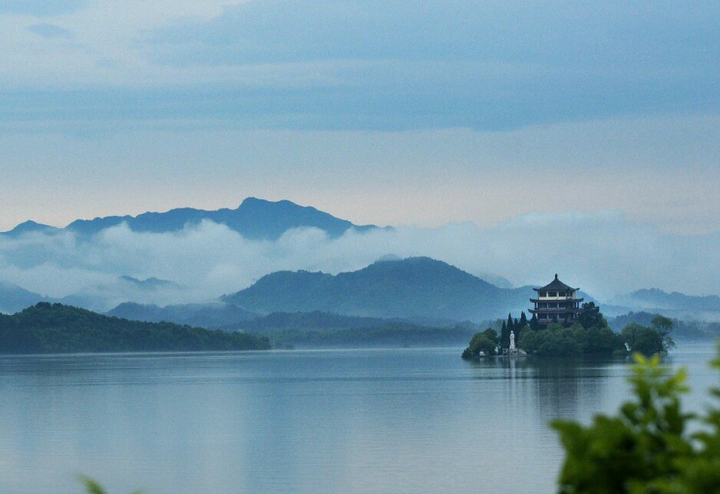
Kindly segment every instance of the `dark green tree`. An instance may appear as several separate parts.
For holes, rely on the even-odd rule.
[[[486,356],[495,355],[498,343],[497,338],[497,334],[494,329],[489,328],[484,331],[476,333],[471,340],[467,348],[463,351],[462,358],[466,359],[477,358],[481,352]]]
[[[529,328],[533,331],[537,331],[539,328],[539,326],[537,318],[535,314],[533,314],[529,322]]]
[[[658,314],[659,315],[655,315],[651,321],[651,327],[662,335],[663,343],[665,351],[675,346],[675,344],[670,334],[674,328],[674,323],[672,319],[663,316]]]
[[[526,315],[524,311],[521,312],[520,322],[520,324],[519,322],[521,328],[524,328],[528,326],[528,321]]]
[[[669,334],[652,328],[643,326],[637,323],[631,323],[623,329],[621,333],[622,341],[627,344],[631,351],[640,353],[647,356],[666,353],[674,344]]]
[[[514,329],[516,345],[517,345],[520,339],[521,335],[524,330],[524,327],[522,323],[518,319],[514,319]]]
[[[607,322],[600,312],[599,307],[597,307],[593,301],[582,305],[582,311],[579,316],[578,321],[584,328],[588,329],[593,326],[600,327],[608,326]]]
[[[496,342],[496,344],[498,343],[499,339],[498,334],[496,330],[492,328],[488,328],[482,333],[484,334],[490,339]]]
[[[550,323],[545,331],[525,331],[519,343],[519,347],[531,354],[550,357],[571,356],[580,356],[583,352],[583,346],[581,340],[572,328],[567,328],[555,323]]]
[[[509,330],[506,322],[503,321],[501,328],[500,335],[500,347],[503,348],[508,348],[509,346]]]

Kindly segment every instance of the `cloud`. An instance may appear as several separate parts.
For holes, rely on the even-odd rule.
[[[73,39],[73,32],[69,30],[54,24],[46,23],[38,23],[28,27],[29,31],[42,37],[50,39],[54,39],[58,38],[63,39]]]
[[[713,2],[699,2],[689,9],[664,2],[606,2],[579,6],[571,2],[480,2],[457,0],[410,3],[400,0],[338,0],[310,3],[300,0],[251,1],[224,9],[221,15],[209,20],[176,22],[151,32],[145,39],[155,62],[180,67],[247,71],[253,67],[270,72],[285,67],[285,78],[267,80],[259,74],[229,92],[221,97],[233,115],[260,114],[271,116],[271,125],[308,128],[388,128],[393,129],[459,126],[498,131],[538,123],[593,119],[619,115],[673,113],[679,109],[695,112],[720,110],[720,70],[715,62],[720,54],[720,29],[711,19],[720,19],[720,8]]]
[[[614,1],[580,5],[566,1],[528,3],[520,1],[490,2],[479,3],[471,0],[435,0],[411,3],[401,0],[335,0],[309,3],[302,0],[255,0],[227,7],[215,19],[196,21],[176,21],[174,25],[156,30],[149,38],[159,45],[183,46],[187,48],[175,63],[237,64],[311,61],[316,60],[412,60],[514,62],[584,68],[620,64],[627,69],[632,64],[656,67],[665,63],[712,64],[720,51],[720,45],[704,43],[720,39],[708,18],[719,14],[720,8],[713,1],[694,2],[691,8],[674,7],[670,2]]]
[[[48,17],[71,13],[78,11],[86,5],[86,0],[0,0],[0,14],[12,14],[25,15],[37,17]]]
[[[462,127],[497,131],[542,123],[581,121],[622,116],[720,112],[720,25],[720,8],[715,1],[698,1],[688,5],[669,2],[613,1],[597,3],[508,1],[432,0],[411,3],[400,0],[336,0],[317,2],[298,0],[252,0],[222,7],[223,2],[181,2],[177,4],[155,0],[123,8],[93,4],[67,21],[78,42],[76,47],[58,46],[52,51],[40,50],[9,27],[0,25],[0,40],[13,48],[0,56],[0,82],[8,89],[0,96],[14,122],[83,122],[88,128],[109,120],[124,122],[153,121],[262,128],[311,129],[406,129]]]
[[[482,229],[471,223],[451,224],[437,228],[402,227],[392,231],[377,231],[365,234],[349,233],[337,239],[330,239],[321,231],[314,229],[290,230],[276,241],[250,241],[221,225],[208,222],[175,233],[159,234],[132,232],[124,225],[109,229],[90,239],[77,237],[67,232],[57,235],[27,235],[16,240],[0,239],[0,278],[40,293],[60,298],[78,292],[106,299],[105,309],[123,300],[162,303],[203,301],[244,288],[269,272],[301,269],[334,273],[362,268],[386,254],[405,256],[428,256],[443,260],[475,274],[487,273],[504,276],[517,285],[546,283],[557,271],[566,280],[601,298],[645,287],[657,287],[696,294],[720,292],[720,235],[686,236],[661,234],[654,228],[629,222],[619,212],[594,213],[569,212],[561,214],[530,214],[515,218],[496,227]],[[117,282],[123,274],[142,279],[152,277],[173,281],[186,289],[174,285],[155,293],[146,289],[133,290],[132,284]]]

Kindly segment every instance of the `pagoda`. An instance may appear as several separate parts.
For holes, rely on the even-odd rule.
[[[531,298],[530,301],[534,304],[534,308],[529,311],[535,315],[539,324],[546,325],[552,322],[563,324],[572,324],[577,320],[581,311],[580,304],[584,299],[582,298],[577,298],[576,294],[579,289],[571,287],[560,281],[555,273],[555,278],[552,282],[545,286],[540,288],[533,288],[537,293],[537,298]]]

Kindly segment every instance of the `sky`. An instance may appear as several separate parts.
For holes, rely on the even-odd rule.
[[[430,237],[450,223],[469,223],[484,232],[502,232],[531,218],[541,218],[566,238],[568,252],[589,248],[573,234],[578,216],[600,224],[612,217],[617,227],[604,242],[620,241],[643,253],[637,231],[666,245],[708,246],[678,264],[671,273],[627,262],[633,283],[673,285],[691,292],[720,292],[720,284],[707,272],[691,277],[716,243],[720,222],[720,9],[718,1],[570,1],[351,0],[129,0],[121,2],[86,0],[0,0],[0,231],[29,219],[62,227],[77,218],[159,211],[185,206],[204,208],[236,207],[247,196],[309,204],[351,221],[425,229]],[[518,260],[523,269],[502,266],[516,282],[542,282],[529,261]],[[612,291],[610,275],[601,281],[570,265],[570,269],[605,291]],[[501,267],[476,262],[476,271],[501,272]],[[603,256],[604,262],[631,256],[626,252]]]

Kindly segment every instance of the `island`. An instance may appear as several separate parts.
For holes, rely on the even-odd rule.
[[[554,280],[546,286],[534,289],[539,295],[529,300],[535,305],[530,311],[532,317],[529,321],[523,311],[518,320],[509,315],[507,320],[497,324],[499,331],[494,327],[475,334],[462,354],[463,359],[475,359],[485,357],[512,357],[530,355],[545,357],[599,356],[628,355],[631,351],[646,355],[665,354],[674,344],[670,335],[674,324],[671,319],[658,315],[653,318],[649,327],[632,322],[619,333],[612,330],[594,302],[582,303],[584,299],[577,297],[578,289],[561,282],[556,274]]]

